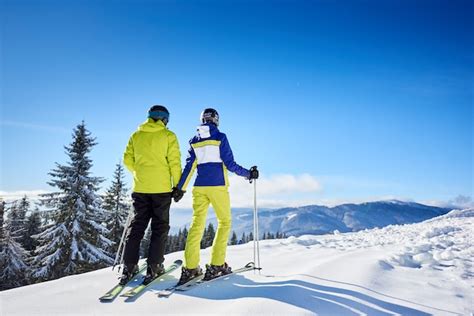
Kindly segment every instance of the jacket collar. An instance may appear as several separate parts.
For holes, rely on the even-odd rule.
[[[203,138],[210,138],[210,137],[215,135],[219,132],[218,128],[214,124],[206,123],[205,124],[201,124],[201,125],[197,127],[197,131],[198,137]]]
[[[155,132],[167,128],[161,120],[157,120],[156,122],[152,119],[150,118],[140,125],[138,129],[141,131],[148,132]]]

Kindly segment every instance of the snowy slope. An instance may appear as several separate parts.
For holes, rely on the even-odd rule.
[[[107,269],[7,291],[0,292],[1,315],[192,315],[200,314],[233,315],[426,315],[469,315],[473,313],[473,257],[474,209],[457,211],[417,224],[401,225],[350,233],[317,236],[307,235],[279,240],[268,240],[261,242],[262,273],[249,272],[182,293],[177,293],[168,298],[157,298],[155,291],[176,282],[178,272],[164,282],[155,286],[132,303],[126,302],[121,297],[112,303],[100,303],[97,298],[112,286],[116,277],[114,273]],[[245,264],[252,256],[252,243],[229,247],[228,261],[235,267]],[[166,256],[167,262],[183,257],[182,253],[174,253]],[[202,259],[207,260],[210,254],[208,249],[203,251]]]

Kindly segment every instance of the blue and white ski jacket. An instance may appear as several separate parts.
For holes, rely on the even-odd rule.
[[[198,134],[191,139],[185,167],[177,187],[182,190],[185,190],[193,174],[195,168],[197,168],[197,175],[194,186],[229,186],[227,171],[228,170],[244,177],[248,178],[250,174],[248,170],[239,165],[235,162],[231,148],[225,134],[220,132],[216,126],[212,124],[203,124],[197,127]]]

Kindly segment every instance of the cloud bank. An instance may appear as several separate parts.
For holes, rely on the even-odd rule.
[[[374,195],[349,199],[345,198],[329,197],[322,193],[323,188],[319,179],[309,174],[292,175],[290,174],[280,174],[267,177],[262,177],[257,180],[257,202],[259,208],[272,208],[295,207],[309,205],[316,205],[335,206],[348,203],[353,203],[357,204],[368,202],[387,200],[396,200],[416,202],[428,205],[443,207],[470,208],[474,207],[474,202],[471,196],[460,195],[450,200],[420,200],[416,201],[411,198],[392,195],[378,196]],[[253,208],[253,184],[241,177],[234,175],[229,176],[230,185],[229,190],[230,192],[231,204],[233,208]],[[32,199],[38,199],[41,194],[49,193],[52,191],[42,190],[36,190],[0,191],[0,197],[7,202],[20,199],[25,195]],[[172,203],[171,211],[175,210],[184,209],[188,210],[192,209],[192,185],[193,181],[191,181],[183,198],[179,203]],[[104,194],[103,190],[98,194]]]
[[[317,200],[310,198],[323,189],[320,183],[314,176],[307,174],[296,175],[286,174],[281,174],[268,177],[262,177],[257,180],[257,198],[259,207],[270,208],[277,208],[287,206],[299,206],[313,203]],[[235,175],[230,175],[229,178],[230,185],[229,189],[232,207],[242,208],[247,207],[253,207],[253,184],[250,184],[248,180]],[[192,208],[192,186],[190,186],[182,200],[177,204],[173,205],[177,208]]]
[[[22,198],[26,195],[28,198],[33,199],[38,199],[39,195],[43,194],[50,193],[50,191],[42,190],[20,190],[18,191],[0,191],[0,196],[3,200],[9,202],[7,201],[17,200]]]

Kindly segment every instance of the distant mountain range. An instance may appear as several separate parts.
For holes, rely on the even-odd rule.
[[[408,202],[396,200],[388,200],[386,201],[369,202],[358,204],[344,204],[332,207],[313,205],[298,207],[290,207],[278,209],[259,208],[259,233],[269,232],[274,233],[278,232],[285,233],[289,236],[300,236],[306,234],[318,235],[336,232],[351,232],[396,224],[407,224],[421,222],[447,213],[456,207],[440,207],[430,206],[414,202]],[[232,230],[236,232],[239,239],[244,231],[246,234],[253,231],[253,209],[247,208],[232,208]],[[177,233],[179,229],[185,226],[189,227],[192,214],[192,209],[172,209],[170,215],[171,233]],[[215,226],[217,223],[213,210],[209,210],[207,223],[212,222]],[[32,203],[36,202],[35,198],[31,199]]]
[[[323,234],[332,233],[336,230],[340,232],[351,232],[396,224],[406,224],[419,222],[448,213],[452,209],[429,206],[412,202],[404,202],[396,200],[370,202],[359,204],[345,204],[333,207],[314,205],[291,208],[284,208],[275,210],[259,209],[259,231],[261,235],[265,232],[280,232],[295,236],[307,234]],[[232,230],[234,230],[239,238],[243,232],[248,233],[253,231],[253,209],[233,209],[233,217]],[[211,209],[209,222],[217,223]]]

